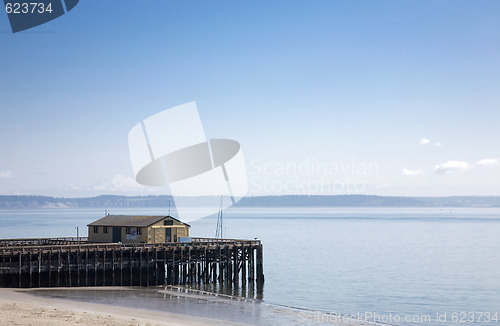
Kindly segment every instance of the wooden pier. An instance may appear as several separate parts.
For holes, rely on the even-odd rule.
[[[262,286],[264,282],[262,245],[260,240],[248,240],[193,238],[187,243],[139,244],[106,244],[88,243],[87,238],[54,238],[50,239],[0,239],[0,287],[26,288],[47,287],[129,286],[142,286],[198,284],[221,284],[233,286],[248,282],[257,283],[257,287]]]

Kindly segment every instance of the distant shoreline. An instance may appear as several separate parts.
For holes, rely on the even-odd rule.
[[[244,197],[234,206],[239,207],[500,207],[500,196],[460,196],[438,197],[415,197],[393,196],[351,195],[337,195],[333,196],[321,195],[310,196],[306,195],[285,195],[283,196],[264,196]],[[41,196],[16,195],[1,195],[0,200],[0,209],[47,209],[70,208],[139,208],[143,207],[156,208],[167,208],[170,200],[173,204],[172,197],[167,195],[155,196],[129,196],[109,195],[81,198],[72,198]],[[194,197],[175,198],[188,206],[201,207],[212,201],[213,197]]]

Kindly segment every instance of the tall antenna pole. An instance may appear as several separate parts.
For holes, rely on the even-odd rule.
[[[169,217],[171,213],[170,204],[170,199],[169,202],[169,215],[168,213]]]
[[[222,197],[221,195],[221,200],[220,217],[220,221],[221,219],[220,226],[220,238],[223,239],[223,216],[222,201]]]
[[[223,220],[222,201],[223,199],[221,194],[220,210],[219,208],[217,223],[216,232],[215,238],[217,239],[220,237],[221,240],[223,237]]]

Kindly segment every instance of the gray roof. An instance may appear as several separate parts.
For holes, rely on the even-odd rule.
[[[108,215],[87,225],[90,226],[118,226],[143,227],[147,227],[156,223],[164,219],[169,218],[180,222],[188,226],[191,226],[171,216],[152,216],[130,215]]]

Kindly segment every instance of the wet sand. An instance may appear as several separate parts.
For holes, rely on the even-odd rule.
[[[262,303],[261,301],[228,295],[210,293],[202,291],[171,287],[160,288],[100,287],[88,288],[5,289],[0,289],[0,325],[17,325],[21,326],[36,325],[60,326],[65,325],[101,326],[166,325],[296,325],[304,326],[311,325],[373,326],[380,324],[367,322],[339,320],[340,315]]]
[[[17,325],[21,326],[38,325],[58,326],[63,325],[101,326],[116,325],[120,326],[145,325],[236,325],[239,323],[229,323],[219,320],[179,314],[141,309],[121,307],[92,303],[57,299],[31,295],[28,290],[0,289],[0,325]]]

